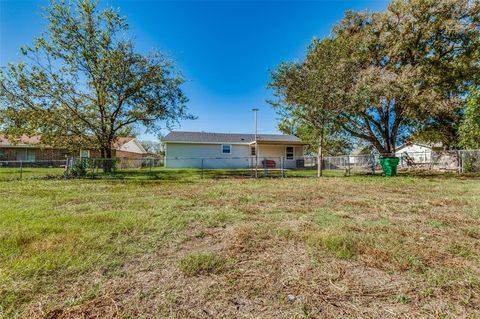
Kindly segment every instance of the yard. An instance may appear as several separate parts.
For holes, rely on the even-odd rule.
[[[241,318],[418,317],[480,317],[480,180],[474,177],[436,176],[384,178],[377,176],[269,179],[231,178],[227,179],[199,178],[195,172],[192,178],[105,180],[30,180],[0,181],[0,316],[63,318],[72,317],[110,317]]]

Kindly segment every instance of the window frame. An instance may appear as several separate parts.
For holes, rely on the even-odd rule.
[[[35,162],[36,160],[36,149],[34,148],[18,148],[16,149],[15,150],[15,159],[16,161],[29,162]]]
[[[26,157],[27,161],[32,162],[36,161],[36,149],[31,149],[27,148],[26,151]]]
[[[288,160],[294,160],[295,155],[295,151],[294,146],[286,146],[285,149],[285,159]],[[289,158],[289,155],[288,148],[291,148],[292,149],[291,154],[291,158]]]
[[[256,156],[256,146],[251,146],[250,149],[250,156]]]
[[[221,144],[221,154],[223,155],[227,154],[231,154],[232,152],[232,145],[230,144]],[[225,152],[224,146],[228,146],[228,152]]]
[[[90,158],[90,150],[80,150],[79,157],[82,158]],[[87,154],[87,156],[82,156],[82,152],[83,153],[86,152]]]

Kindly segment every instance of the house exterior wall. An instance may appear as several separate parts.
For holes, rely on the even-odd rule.
[[[254,166],[254,162],[255,156],[251,156],[251,146],[247,144],[226,144],[231,145],[231,154],[222,154],[222,144],[206,144],[184,143],[174,143],[170,142],[165,144],[166,148],[165,167],[172,168],[246,168]],[[258,145],[258,165],[262,166],[262,161],[266,159],[275,161],[277,167],[281,167],[281,157],[285,158],[287,145]],[[285,160],[285,168],[294,168],[296,164],[296,156],[303,156],[303,146],[294,146],[294,159],[290,160]]]
[[[405,156],[406,154],[411,158],[412,158],[414,162],[422,163],[430,162],[431,160],[431,156],[432,150],[430,147],[422,145],[415,144],[411,144],[403,147],[397,151],[395,155],[399,157]]]
[[[10,146],[0,146],[0,161],[15,161],[19,160],[19,153],[23,153],[22,160],[27,161],[27,153],[29,156],[31,161],[55,161],[64,160],[70,156],[80,157],[80,150],[74,151],[70,151],[62,149],[52,148],[46,147],[42,148],[38,147],[27,147],[20,145],[12,147]],[[139,158],[148,156],[148,154],[139,149],[136,143],[134,143],[125,149],[129,150],[112,150],[112,157],[135,158]],[[89,158],[101,158],[101,150],[89,150]]]
[[[138,144],[138,142],[134,139],[132,139],[132,140],[122,145],[117,151],[117,153],[121,151],[131,153],[136,153],[139,155],[136,157],[140,157],[145,153],[146,153],[142,146]],[[120,157],[122,156],[117,156]]]
[[[66,157],[73,156],[80,157],[80,151],[71,152],[67,150],[49,148],[21,147],[0,147],[0,161],[18,161],[17,154],[21,152],[25,153],[28,148],[29,152],[34,152],[35,156],[31,161],[55,161],[66,160]],[[143,156],[140,154],[135,154],[135,156],[132,156],[132,153],[116,151],[117,150],[112,150],[113,156],[124,157],[134,157],[138,158]],[[98,150],[90,150],[90,158],[100,158],[102,153]],[[117,152],[119,152],[124,156],[118,156]],[[26,159],[21,159],[26,161]]]
[[[142,153],[132,152],[121,150],[116,150],[115,153],[117,158],[137,158],[148,157],[148,153]]]
[[[68,151],[59,149],[45,148],[41,148],[27,147],[29,148],[21,147],[0,147],[0,161],[17,161],[18,159],[17,155],[20,153],[24,154],[28,152],[35,154],[33,158],[30,154],[30,159],[33,161],[50,161],[65,160],[70,154]],[[22,158],[22,160],[27,160],[26,158]]]
[[[222,144],[207,144],[173,143],[166,143],[165,167],[172,168],[247,168],[251,165],[250,154],[250,146],[243,144],[224,144],[231,145],[231,154],[222,154]]]

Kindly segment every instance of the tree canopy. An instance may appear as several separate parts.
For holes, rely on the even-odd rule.
[[[368,142],[384,155],[394,153],[398,143],[413,133],[415,128],[442,114],[452,114],[460,109],[468,86],[478,80],[479,69],[480,27],[480,5],[477,1],[459,0],[393,0],[384,12],[346,12],[345,17],[335,28],[331,37],[322,41],[314,40],[309,49],[306,58],[295,67],[312,76],[302,78],[303,82],[296,80],[296,76],[284,71],[286,63],[282,64],[272,73],[272,86],[280,100],[277,104],[288,110],[292,104],[303,114],[308,114],[313,123],[323,111],[332,112],[332,123],[351,136]],[[330,50],[336,53],[329,58],[322,54],[326,43],[335,48]],[[278,73],[285,75],[286,79],[278,81]],[[315,108],[322,108],[321,113]]]
[[[174,68],[168,57],[156,51],[146,54],[136,52],[134,42],[127,37],[128,27],[127,20],[112,8],[100,9],[96,2],[88,0],[78,1],[73,5],[68,2],[53,0],[45,10],[44,15],[48,22],[48,29],[29,46],[22,48],[23,62],[6,66],[0,72],[0,107],[3,132],[12,136],[42,134],[42,143],[66,148],[89,147],[101,150],[103,157],[112,157],[112,146],[116,138],[126,134],[134,128],[140,126],[154,131],[164,124],[168,125],[180,119],[193,118],[186,111],[186,98],[180,87],[184,81],[182,77]]]
[[[268,85],[275,90],[275,95],[279,97],[280,101],[270,101],[282,118],[279,127],[281,131],[299,136],[313,147],[318,147],[319,162],[321,162],[324,154],[333,154],[349,147],[348,141],[339,129],[335,120],[340,113],[338,101],[341,100],[342,92],[338,89],[345,85],[344,81],[348,79],[345,66],[337,63],[344,53],[344,47],[340,45],[340,41],[326,39],[321,41],[316,40],[310,45],[306,59],[301,63],[282,63],[272,74],[272,82]],[[319,165],[319,175],[322,175],[321,165]]]

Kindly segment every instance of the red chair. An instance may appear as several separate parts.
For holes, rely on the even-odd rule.
[[[270,168],[275,168],[276,166],[276,162],[273,160],[263,160],[262,163],[263,167]]]

